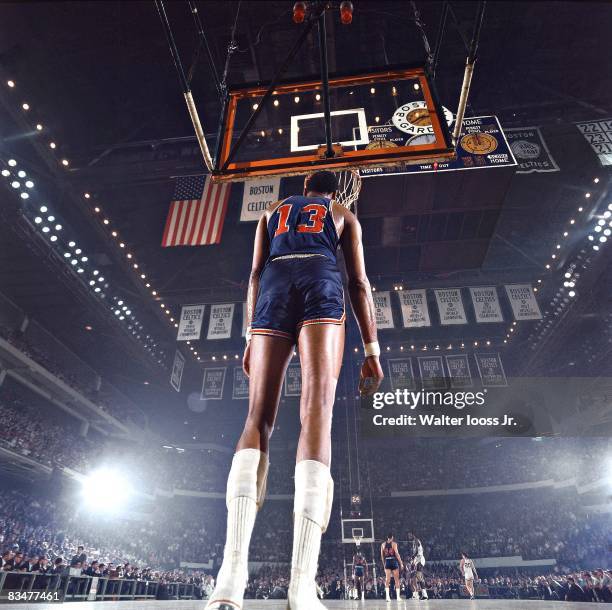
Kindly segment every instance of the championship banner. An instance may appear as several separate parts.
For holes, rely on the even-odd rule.
[[[414,390],[416,385],[413,371],[411,358],[407,358],[405,359],[390,359],[387,361],[390,381],[392,390],[401,389],[405,389]]]
[[[484,354],[474,353],[476,360],[483,387],[502,387],[508,385],[507,380],[500,357],[498,353],[492,354]]]
[[[451,171],[487,168],[516,166],[517,164],[496,116],[474,117],[464,118],[461,133],[463,134],[456,148],[457,158],[451,161],[410,164],[400,163],[390,167],[372,167],[360,168],[360,177]],[[383,117],[380,122],[385,121],[384,125],[368,126],[370,145],[374,142],[384,140],[404,146],[432,143],[432,136],[398,132],[400,131],[392,124],[391,117]],[[445,115],[450,126],[452,114],[446,110]],[[411,102],[417,106],[420,102]]]
[[[204,370],[202,387],[200,400],[222,400],[223,392],[226,370],[226,368],[206,368]]]
[[[409,328],[425,327],[431,325],[427,302],[427,295],[425,289],[416,289],[416,290],[397,291],[400,302],[404,327]]]
[[[505,129],[505,133],[511,149],[518,163],[517,173],[548,172],[555,172],[560,170],[553,158],[544,140],[539,127],[525,127],[523,128],[515,128]]]
[[[249,379],[244,372],[242,366],[238,366],[233,369],[232,399],[236,400],[239,399],[248,399],[249,395]]]
[[[447,382],[445,377],[442,356],[429,356],[425,357],[417,357],[418,361],[422,387],[424,390],[443,389],[447,388]]]
[[[467,319],[461,296],[461,292],[459,288],[453,288],[449,289],[434,289],[440,316],[440,321],[442,325],[467,324]]]
[[[469,288],[474,309],[477,323],[499,322],[504,322],[500,306],[496,287],[471,287]]]
[[[205,305],[188,305],[182,307],[177,337],[177,341],[198,340],[200,337]]]
[[[460,354],[458,355],[449,355],[445,356],[447,368],[449,373],[451,389],[473,387],[473,382],[469,365],[469,359],[467,354]]]
[[[534,320],[543,318],[531,284],[515,284],[513,285],[506,285],[505,287],[513,312],[515,320]]]
[[[270,204],[279,201],[280,181],[280,177],[246,180],[244,184],[243,198],[240,219],[241,222],[247,222],[258,221],[262,214]]]
[[[248,304],[249,303],[246,302],[242,303],[242,337],[246,337],[246,332],[248,320]]]
[[[226,339],[231,337],[231,331],[234,309],[235,304],[231,303],[232,304],[217,304],[211,305],[210,319],[209,324],[207,339]]]
[[[376,292],[372,293],[375,309],[377,329],[394,328],[391,306],[390,291],[384,291],[382,292]]]
[[[285,390],[285,397],[301,396],[301,366],[298,364],[290,364],[287,369],[284,382]]]
[[[183,355],[177,350],[176,350],[171,374],[170,381],[171,386],[178,392],[180,392],[182,377],[183,372],[185,364],[185,359]]]
[[[605,120],[576,123],[577,127],[595,152],[602,166],[607,166],[612,165],[612,118]]]

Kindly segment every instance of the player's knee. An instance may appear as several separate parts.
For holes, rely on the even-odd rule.
[[[245,432],[257,432],[262,437],[270,438],[272,434],[274,426],[272,422],[263,417],[250,414],[247,417],[245,424]]]

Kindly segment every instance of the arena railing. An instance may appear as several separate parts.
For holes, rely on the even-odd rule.
[[[147,581],[105,577],[94,577],[85,575],[75,576],[63,574],[46,574],[15,572],[0,572],[0,599],[7,599],[9,593],[33,593],[58,594],[59,598],[65,601],[145,600],[158,599],[189,600],[198,598],[194,584],[176,582],[164,583],[157,581]]]

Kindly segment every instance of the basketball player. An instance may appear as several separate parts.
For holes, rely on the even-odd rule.
[[[478,576],[473,560],[469,558],[466,553],[462,552],[461,554],[460,569],[464,577],[466,589],[470,597],[470,599],[474,599],[474,578],[478,578]]]
[[[410,581],[413,599],[419,599],[419,589],[423,600],[428,598],[427,590],[423,570],[425,563],[424,553],[422,543],[413,532],[409,532],[408,537],[409,544],[411,545]]]
[[[244,371],[249,377],[249,411],[232,463],[227,485],[227,535],[222,565],[207,610],[240,610],[248,574],[248,549],[257,511],[264,501],[268,466],[268,446],[277,412],[284,375],[296,342],[299,350],[302,378],[300,409],[301,431],[298,445],[295,471],[294,534],[288,604],[289,610],[325,610],[317,598],[315,579],[322,535],[328,526],[333,498],[333,482],[330,474],[332,409],[343,355],[345,310],[341,275],[336,264],[336,250],[342,247],[348,279],[348,292],[364,345],[364,358],[358,390],[364,394],[375,393],[383,377],[379,356],[373,300],[365,269],[360,225],[353,213],[333,202],[338,181],[332,172],[320,171],[306,177],[303,196],[292,196],[271,206],[260,219],[256,231],[252,268],[249,281],[247,343],[243,360]]]
[[[386,601],[391,601],[390,594],[390,587],[391,577],[393,576],[395,584],[397,601],[401,599],[401,585],[399,576],[400,570],[403,571],[404,567],[401,557],[398,550],[398,546],[394,539],[394,535],[389,533],[385,542],[381,543],[381,558],[385,572],[386,579],[385,582],[385,589]]]
[[[353,579],[357,589],[358,597],[363,601],[365,598],[365,581],[368,577],[368,569],[367,562],[362,552],[358,548],[353,558]]]

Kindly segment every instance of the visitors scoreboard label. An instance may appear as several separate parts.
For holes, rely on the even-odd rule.
[[[456,148],[457,158],[453,160],[441,162],[432,162],[412,164],[401,163],[388,167],[364,167],[359,170],[362,177],[450,171],[516,166],[517,162],[511,150],[504,133],[496,116],[469,117],[463,120],[462,135]],[[385,140],[389,138],[389,131],[394,129],[392,125],[368,126],[370,141]],[[419,139],[412,139],[402,145],[419,144],[427,143],[422,139],[433,136],[420,136]]]

